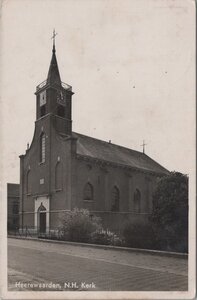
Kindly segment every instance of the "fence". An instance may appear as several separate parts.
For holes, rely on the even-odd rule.
[[[62,231],[59,229],[47,229],[46,232],[41,232],[38,228],[34,228],[25,226],[23,229],[19,228],[13,228],[12,230],[8,230],[8,237],[11,236],[23,237],[23,238],[27,237],[35,238],[39,237],[38,238],[61,239],[62,239]]]

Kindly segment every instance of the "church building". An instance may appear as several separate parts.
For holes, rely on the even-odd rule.
[[[75,208],[86,208],[94,215],[100,216],[104,227],[115,231],[120,229],[123,223],[128,220],[134,222],[138,220],[146,222],[152,208],[152,195],[157,181],[159,177],[169,174],[167,170],[144,153],[133,150],[72,131],[72,98],[74,94],[72,86],[62,82],[60,76],[56,56],[55,42],[53,42],[52,56],[48,73],[47,79],[36,87],[36,116],[34,136],[31,144],[24,155],[20,155],[20,228],[27,228],[33,232],[48,232],[48,230],[56,230],[60,225],[60,220],[65,213]]]

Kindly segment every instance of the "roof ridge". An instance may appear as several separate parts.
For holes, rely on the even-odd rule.
[[[72,133],[83,136],[89,138],[96,140],[100,142],[102,142],[106,144],[108,144],[121,148],[131,151],[135,152],[143,156],[145,154],[137,150],[132,149],[127,147],[112,143],[111,141],[109,144],[109,142],[99,139],[86,135],[80,133],[74,132]],[[146,155],[146,156],[150,157],[147,155]]]

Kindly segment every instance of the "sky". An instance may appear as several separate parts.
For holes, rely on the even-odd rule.
[[[144,152],[170,171],[174,170],[190,174],[195,164],[195,2],[190,0],[74,0],[8,0],[3,0],[1,9],[0,56],[1,104],[0,115],[2,127],[0,132],[1,150],[1,175],[5,182],[19,183],[20,166],[19,155],[24,154],[27,147],[27,143],[31,143],[33,136],[36,111],[36,99],[34,94],[37,85],[46,79],[52,53],[52,34],[54,27],[57,33],[56,39],[56,52],[61,80],[73,86],[73,131],[77,132],[137,150],[142,151],[141,145],[144,139],[147,145]]]

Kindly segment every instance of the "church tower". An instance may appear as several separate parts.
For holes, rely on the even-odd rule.
[[[53,38],[52,56],[47,77],[47,79],[36,87],[36,117],[34,134],[31,144],[26,150],[25,154],[20,156],[20,226],[23,230],[27,226],[31,228],[35,231],[46,232],[53,226],[53,223],[58,221],[51,216],[51,210],[64,209],[69,209],[71,204],[70,182],[71,166],[71,157],[72,147],[74,139],[72,135],[72,96],[73,94],[71,86],[62,82],[60,75],[56,56],[55,41],[55,32]]]
[[[61,80],[56,57],[55,38],[53,42],[52,56],[48,73],[47,79],[43,82],[37,86],[35,94],[37,98],[36,107],[36,119],[39,120],[47,115],[52,115],[52,121],[54,126],[58,133],[67,135],[71,135],[72,131],[72,96],[73,94],[71,86],[65,83],[61,82]]]

